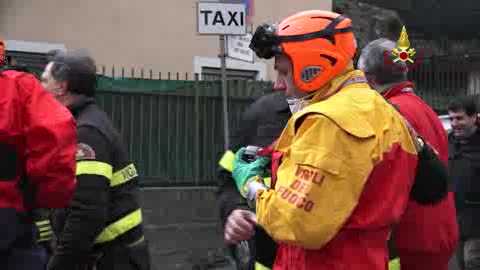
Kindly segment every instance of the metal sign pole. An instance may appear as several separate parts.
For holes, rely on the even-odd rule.
[[[227,86],[226,62],[226,53],[225,48],[226,46],[225,35],[220,35],[220,55],[219,55],[221,62],[221,81],[222,85],[223,109],[224,131],[224,143],[225,151],[227,151],[229,147],[230,143],[229,142],[229,120],[227,96],[228,95]]]
[[[216,2],[200,0],[197,4],[197,30],[198,34],[207,35],[219,35],[220,54],[219,55],[221,63],[222,102],[223,112],[224,136],[224,147],[227,151],[230,145],[228,101],[228,91],[226,63],[227,52],[226,47],[227,42],[226,37],[232,35],[245,35],[247,31],[246,22],[246,8],[244,0],[216,0]]]

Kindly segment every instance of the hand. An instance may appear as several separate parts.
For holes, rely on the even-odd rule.
[[[228,217],[225,225],[224,232],[224,241],[228,244],[238,244],[240,241],[247,240],[253,237],[255,233],[256,219],[255,215],[253,212],[246,210],[240,210],[238,209],[233,211]]]
[[[253,162],[249,163],[243,160],[242,157],[245,151],[245,148],[241,148],[236,154],[235,160],[234,162],[232,176],[235,181],[237,188],[243,196],[243,188],[245,184],[249,179],[258,175],[264,174],[264,169],[266,165],[271,161],[270,157],[262,157],[258,159]]]

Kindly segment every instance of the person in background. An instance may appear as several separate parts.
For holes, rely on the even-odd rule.
[[[0,223],[2,230],[2,236],[0,242],[0,261],[3,269],[10,270],[45,270],[47,258],[44,250],[36,243],[49,235],[44,233],[43,226],[37,231],[35,227],[35,213],[38,208],[64,208],[69,206],[76,186],[75,171],[75,158],[77,139],[75,122],[69,111],[41,86],[40,82],[31,74],[13,69],[6,64],[5,57],[5,43],[0,39],[0,88],[3,92],[0,96]]]
[[[95,63],[89,56],[80,51],[56,53],[42,75],[42,83],[56,98],[70,110],[77,122],[78,141],[76,154],[77,166],[76,172],[78,184],[71,206],[66,209],[52,212],[52,225],[57,237],[54,253],[48,265],[48,270],[83,269],[108,270],[112,269],[137,270],[148,270],[150,266],[149,250],[144,235],[142,213],[138,199],[138,173],[133,163],[129,161],[125,146],[119,133],[113,126],[108,116],[95,104],[96,78]]]
[[[407,79],[408,67],[406,63],[401,61],[394,63],[385,57],[395,58],[390,52],[397,47],[396,42],[384,38],[380,38],[369,43],[363,48],[356,66],[365,73],[371,87],[381,94],[398,109],[401,114],[421,138],[438,152],[439,157],[444,164],[448,166],[448,146],[447,135],[440,120],[437,115],[414,91],[415,85]],[[449,262],[454,253],[458,243],[458,228],[456,220],[456,215],[452,191],[436,205],[423,205],[410,198],[407,208],[400,221],[395,227],[393,236],[395,249],[399,254],[401,270],[448,270]],[[441,181],[438,179],[430,179],[434,181]],[[431,185],[437,184],[432,181]]]
[[[230,150],[226,152],[220,162],[218,198],[220,203],[220,213],[225,234],[232,234],[233,239],[240,239],[249,238],[247,247],[242,247],[249,250],[248,258],[240,258],[241,252],[235,252],[237,248],[242,248],[238,241],[232,241],[229,246],[232,251],[235,260],[237,264],[237,269],[254,270],[270,269],[272,267],[276,252],[277,246],[266,233],[264,230],[254,224],[244,212],[238,210],[246,210],[251,211],[246,201],[240,194],[235,186],[231,173],[234,159],[234,153],[243,146],[251,145],[262,147],[266,147],[270,145],[279,137],[291,114],[289,108],[284,92],[285,88],[282,78],[278,78],[274,86],[274,92],[265,95],[259,98],[247,108],[243,114],[237,130],[234,133],[231,139],[231,145]]]
[[[479,180],[480,174],[480,132],[478,128],[478,110],[474,98],[466,96],[455,99],[448,104],[448,112],[451,123],[452,129],[448,137],[449,143],[449,161],[451,188],[455,195],[455,203],[460,235],[460,243],[457,257],[461,270],[480,270],[480,184]]]
[[[43,252],[48,259],[52,254],[52,246],[54,234],[50,222],[50,210],[48,209],[36,208],[32,210],[32,217],[33,221],[36,226],[36,240],[41,250],[43,247]],[[7,56],[7,60],[6,63],[9,70],[14,70],[16,71],[28,73],[33,75],[32,71],[25,65],[17,65],[16,61],[12,61],[13,58]],[[49,260],[45,260],[45,270],[47,265],[48,261]]]

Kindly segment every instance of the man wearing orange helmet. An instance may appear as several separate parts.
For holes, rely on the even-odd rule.
[[[387,241],[393,224],[397,222],[406,206],[415,175],[418,147],[399,113],[378,94],[370,89],[363,73],[353,69],[352,59],[356,51],[356,44],[351,25],[351,20],[338,14],[326,11],[312,10],[295,14],[285,19],[279,25],[261,26],[256,30],[250,46],[260,58],[275,58],[275,67],[279,75],[286,77],[287,93],[291,97],[288,101],[293,114],[276,145],[277,156],[272,162],[272,179],[272,190],[261,184],[267,157],[248,164],[241,159],[244,149],[238,151],[234,162],[233,177],[241,193],[251,203],[256,203],[256,221],[280,244],[273,269],[312,270],[338,270],[342,269],[369,270],[388,269]],[[232,236],[225,234],[226,241],[230,241]]]

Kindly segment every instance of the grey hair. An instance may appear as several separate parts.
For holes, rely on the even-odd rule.
[[[402,61],[398,61],[394,64],[391,60],[396,57],[392,53],[392,49],[397,48],[397,43],[391,40],[384,38],[380,38],[369,43],[363,48],[357,64],[357,68],[363,71],[369,80],[373,80],[378,84],[385,84],[394,83],[407,80],[408,67],[406,63]]]
[[[72,93],[81,94],[92,97],[95,95],[96,85],[97,81],[96,74],[96,66],[94,60],[90,57],[86,51],[80,50],[75,50],[66,52],[58,51],[51,54],[53,64],[51,70],[52,77],[58,81],[68,81],[68,91]]]
[[[47,62],[52,62],[55,56],[59,54],[66,53],[62,50],[58,49],[54,49],[49,51],[46,53],[46,55]]]

